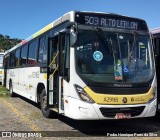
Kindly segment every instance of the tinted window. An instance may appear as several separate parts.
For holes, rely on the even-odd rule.
[[[44,47],[45,41],[45,37],[41,37],[39,43],[39,51],[38,62],[42,63],[44,59],[43,57],[44,53]]]
[[[29,44],[29,48],[28,59],[28,65],[35,65],[36,64],[36,60],[37,54],[36,56],[37,52],[37,40],[35,40],[35,41]]]
[[[27,45],[26,45],[22,47],[21,52],[21,66],[25,66],[26,65],[27,53],[27,47],[28,49]]]
[[[15,63],[15,67],[18,67],[19,65],[20,53],[20,49],[17,49],[15,53],[15,61],[14,61]]]
[[[45,43],[47,42],[44,43],[43,54],[43,61],[44,63],[47,62],[47,48],[48,50],[47,46],[49,46]]]
[[[12,68],[14,67],[14,52],[11,52],[10,55],[9,67]]]

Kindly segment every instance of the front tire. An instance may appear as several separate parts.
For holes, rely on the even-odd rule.
[[[40,105],[42,113],[44,117],[48,118],[52,117],[53,113],[53,111],[48,108],[47,107],[47,95],[45,89],[43,89],[40,95]]]

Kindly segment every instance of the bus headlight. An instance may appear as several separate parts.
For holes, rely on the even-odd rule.
[[[94,102],[84,90],[83,88],[75,84],[76,85],[74,85],[77,92],[81,100],[83,100],[85,102],[90,103],[94,103]]]
[[[149,104],[150,103],[157,98],[157,87],[153,87],[153,89],[154,89],[152,94],[153,96],[153,98],[149,100]]]

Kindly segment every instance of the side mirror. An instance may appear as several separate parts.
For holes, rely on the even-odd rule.
[[[77,39],[77,30],[78,26],[77,23],[73,22],[69,22],[66,26],[66,27],[69,32],[67,33],[70,33],[70,46],[73,47],[74,47],[75,43],[76,45]]]
[[[77,33],[73,30],[75,29],[71,29],[70,38],[70,44],[72,48],[76,43],[77,41]]]

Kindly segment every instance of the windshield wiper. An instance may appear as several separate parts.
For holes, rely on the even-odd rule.
[[[133,33],[134,39],[133,37],[133,42],[131,50],[128,57],[130,57],[128,59],[130,64],[131,64],[131,60],[134,61],[135,65],[134,63],[135,66],[134,67],[134,75],[136,78],[136,75],[138,67],[138,60],[135,55],[134,52],[135,54],[134,49],[136,41],[136,33]],[[127,47],[130,47],[130,45],[128,42],[129,46]]]
[[[108,39],[108,37],[107,39],[102,29],[98,27],[94,28],[96,29],[98,38],[99,38],[102,43],[104,47],[104,49],[105,47],[107,52],[110,56],[111,49],[110,51],[111,46],[110,48],[111,45]]]
[[[107,38],[102,29],[97,27],[96,29],[97,33],[98,36],[101,41],[105,47],[107,51],[107,52],[110,56],[111,54],[113,55],[114,63],[114,72],[115,80],[123,80],[122,64],[122,60],[121,59],[117,59],[116,61],[116,54],[115,56],[116,51],[114,47],[113,48],[112,40],[111,38]]]
[[[134,55],[134,50],[133,52],[136,40],[135,34],[132,35],[134,36],[133,43],[131,48],[131,52],[130,50],[128,57],[129,63],[131,60],[131,56],[132,58],[132,60],[135,56]],[[130,44],[127,40],[128,44],[127,42],[129,48],[130,46]]]
[[[104,32],[101,28],[97,27],[96,28],[97,34],[103,45],[106,49],[108,54],[111,55],[111,51],[113,56],[114,61],[114,65],[116,63],[115,50],[112,44],[112,39],[110,38],[109,40],[104,33]]]

